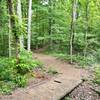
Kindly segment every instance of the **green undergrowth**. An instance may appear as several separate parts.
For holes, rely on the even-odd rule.
[[[58,74],[57,70],[53,68],[50,67],[47,73],[52,74],[50,75],[54,75]]]
[[[84,59],[84,56],[77,54],[79,55],[73,55],[72,58],[74,65],[75,63],[78,64],[81,68],[84,67],[91,66],[93,63],[93,58],[90,56],[89,56]],[[47,54],[57,57],[57,58],[62,60],[65,61],[70,62],[71,58],[70,55],[63,53],[59,53],[51,52],[53,53],[48,52],[44,53]]]
[[[94,79],[94,83],[99,84],[100,86],[100,66],[98,67],[96,67],[94,71],[94,75],[95,75]]]
[[[32,54],[33,53],[30,53],[24,50],[25,51],[21,51],[19,55],[19,60],[17,65],[16,63],[16,59],[14,57],[10,58],[6,58],[2,57],[0,59],[0,94],[11,94],[12,91],[18,87],[25,87],[27,85],[29,77],[28,78],[28,74],[32,72],[35,68],[42,68],[43,64],[42,66],[41,62],[38,61],[33,59]],[[31,76],[34,77],[34,75]]]

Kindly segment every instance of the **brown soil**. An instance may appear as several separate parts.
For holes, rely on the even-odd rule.
[[[81,74],[80,75],[79,78],[80,76],[84,78],[85,78],[89,77],[88,72],[88,71],[84,69],[79,69],[74,67],[78,67],[76,65],[72,65],[67,62],[63,61],[60,60],[55,57],[48,55],[41,54],[37,53],[39,54],[35,53],[33,56],[34,58],[40,60],[44,65],[47,70],[49,69],[53,69],[59,71],[57,72],[61,74],[65,73],[69,74],[69,77],[73,77],[73,75],[77,76],[77,73],[74,72],[76,71]]]

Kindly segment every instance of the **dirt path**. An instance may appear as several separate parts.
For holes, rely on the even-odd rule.
[[[78,78],[82,77],[80,78],[84,77],[87,77],[88,72],[87,71],[83,69],[84,70],[80,69],[74,67],[76,66],[68,64],[67,62],[62,62],[64,61],[59,60],[55,57],[49,55],[39,54],[34,54],[34,57],[42,62],[47,69],[50,69],[48,68],[53,69],[54,69],[58,71],[58,73],[64,74],[68,76],[65,78],[75,78],[73,79]]]
[[[69,64],[56,59],[56,57],[48,56],[50,55],[38,54],[34,54],[34,56],[35,58],[40,60],[45,65],[47,69],[52,68],[53,68],[59,72],[57,73],[61,73],[56,76],[58,77],[53,77],[50,81],[46,82],[35,87],[29,86],[32,88],[28,88],[23,90],[23,89],[20,91],[16,91],[10,96],[5,96],[0,98],[0,100],[58,100],[62,97],[66,95],[68,93],[75,87],[82,82],[82,77],[88,76],[87,75],[86,71],[79,69],[74,68],[73,66]],[[84,76],[83,75],[84,73]]]

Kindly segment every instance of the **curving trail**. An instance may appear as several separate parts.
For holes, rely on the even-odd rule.
[[[10,96],[1,97],[0,100],[58,100],[64,96],[72,90],[78,85],[82,82],[82,77],[86,77],[88,73],[84,70],[80,69],[78,69],[69,64],[59,60],[55,57],[49,56],[50,55],[38,54],[34,54],[34,58],[35,58],[41,61],[45,65],[47,69],[52,68],[57,70],[59,74],[55,77],[53,77],[50,81],[44,82],[45,83],[39,85],[35,87],[33,87],[19,91],[16,91]]]

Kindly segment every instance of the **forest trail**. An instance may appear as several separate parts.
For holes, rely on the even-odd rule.
[[[35,87],[32,87],[25,90],[26,89],[19,91],[15,92],[10,96],[6,96],[2,98],[0,98],[0,100],[58,100],[63,97],[72,90],[78,85],[82,82],[82,78],[86,76],[87,76],[87,72],[85,71],[86,70],[78,69],[67,63],[59,60],[55,57],[49,56],[51,55],[37,54],[35,52],[34,57],[39,60],[45,65],[47,69],[52,68],[58,71],[59,74],[55,77],[51,78],[52,79],[42,84]],[[82,75],[84,74],[85,76]]]
[[[72,78],[76,79],[74,78],[78,79],[79,77],[79,79],[83,77],[87,77],[88,72],[86,70],[82,69],[75,68],[75,65],[72,65],[67,62],[62,61],[58,59],[56,59],[58,58],[50,55],[41,54],[39,53],[35,53],[34,56],[34,57],[42,62],[46,68],[47,69],[54,69],[55,70],[62,75],[64,75],[64,74],[68,76],[65,78]]]

